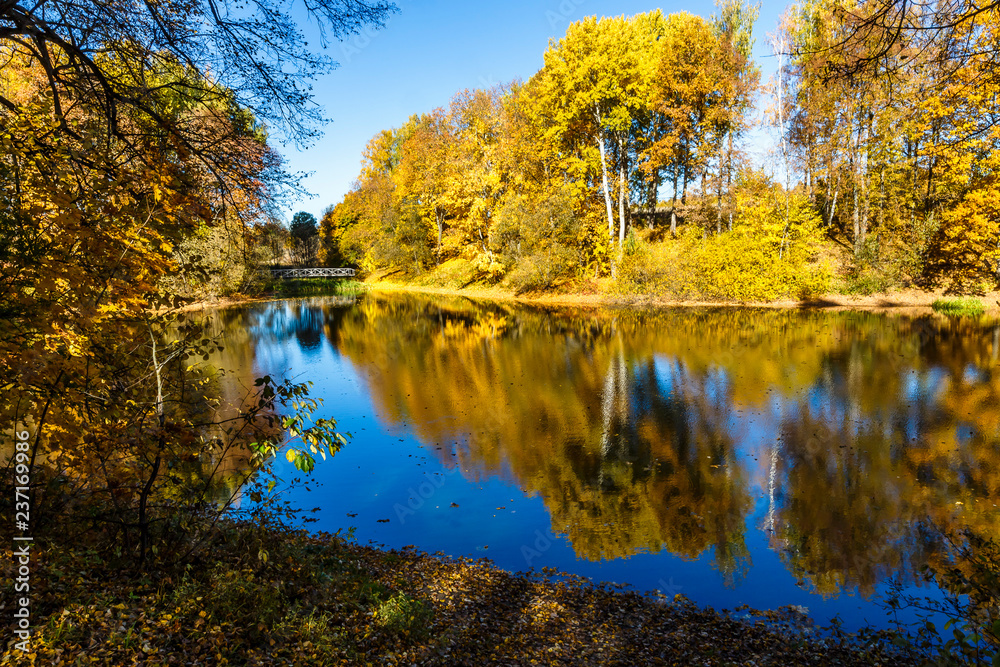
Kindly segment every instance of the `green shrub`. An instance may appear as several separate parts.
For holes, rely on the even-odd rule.
[[[330,295],[349,296],[364,293],[367,289],[365,284],[361,281],[336,278],[316,278],[314,279],[273,279],[269,284],[270,289],[275,295],[286,296]]]
[[[888,243],[877,232],[869,235],[856,251],[850,268],[845,275],[843,290],[846,294],[867,295],[887,292],[902,287],[912,281],[912,277],[920,274],[922,270],[921,253],[906,244]]]
[[[645,295],[652,296],[663,296],[679,299],[691,296],[697,296],[694,292],[693,268],[685,258],[689,256],[690,244],[680,241],[671,241],[652,243],[633,237],[633,241],[627,243],[617,268],[617,278],[612,289],[613,293],[623,296]]]

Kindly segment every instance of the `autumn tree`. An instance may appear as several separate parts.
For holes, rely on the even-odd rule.
[[[736,143],[749,127],[749,116],[759,84],[760,72],[752,57],[753,37],[753,28],[759,13],[759,5],[748,5],[739,0],[722,0],[718,5],[720,13],[712,18],[713,29],[719,42],[720,53],[718,63],[721,71],[719,103],[713,110],[713,120],[716,127],[717,143],[715,153],[717,162],[716,185],[717,210],[716,223],[716,232],[721,232],[723,212],[723,191],[729,194],[727,229],[731,230],[733,225],[734,203],[732,195],[734,176],[736,172]]]
[[[856,275],[886,287],[906,281],[945,286],[954,291],[988,289],[996,285],[997,267],[991,251],[997,241],[989,209],[975,192],[989,190],[992,159],[998,136],[991,93],[1000,83],[994,72],[999,15],[994,4],[974,8],[962,2],[921,9],[903,3],[872,1],[848,9],[836,3],[816,0],[794,5],[784,24],[791,45],[793,104],[789,140],[798,153],[806,184],[829,226],[852,240]]]
[[[650,149],[654,160],[666,165],[672,181],[671,234],[676,235],[676,204],[679,193],[681,204],[686,203],[688,185],[707,169],[711,153],[717,142],[709,113],[715,106],[717,91],[716,83],[719,78],[718,59],[720,55],[711,25],[702,18],[686,13],[669,16],[669,26],[661,46],[651,103],[666,117],[667,132]]]
[[[607,218],[607,246],[609,250],[617,242],[619,252],[625,237],[627,224],[626,215],[630,175],[634,165],[628,158],[634,151],[632,129],[633,121],[645,107],[645,94],[652,72],[650,68],[640,66],[642,59],[648,58],[657,37],[657,29],[636,30],[636,19],[617,18],[600,20],[590,17],[570,26],[565,37],[550,46],[545,55],[545,66],[539,74],[539,103],[548,110],[552,132],[565,144],[579,146],[580,157],[595,164]],[[618,215],[617,231],[615,221],[615,207]]]
[[[452,160],[457,154],[451,123],[443,109],[439,109],[411,120],[413,128],[399,148],[399,164],[392,172],[401,206],[432,221],[437,235],[436,249],[437,261],[441,262],[444,233],[447,222],[455,217],[454,210],[455,206],[453,181],[457,164]]]
[[[32,433],[33,517],[40,521],[59,517],[107,536],[125,558],[147,559],[158,533],[168,545],[195,515],[177,510],[203,511],[207,488],[193,494],[169,472],[189,460],[211,461],[219,456],[218,444],[257,443],[254,454],[273,456],[275,413],[283,399],[301,400],[303,391],[265,379],[258,383],[253,400],[234,417],[243,427],[227,431],[213,420],[211,383],[192,365],[214,345],[197,326],[186,326],[152,311],[175,306],[185,290],[178,275],[203,282],[216,258],[200,252],[216,232],[237,234],[234,250],[251,266],[250,231],[272,219],[275,197],[290,184],[268,142],[267,121],[297,141],[307,141],[320,118],[308,94],[308,79],[333,64],[307,50],[288,16],[274,5],[163,4],[124,5],[83,2],[8,3],[1,8],[0,47],[5,62],[0,74],[0,236],[3,258],[0,262],[0,384],[3,421]],[[309,7],[330,37],[352,34],[368,23],[381,24],[392,6],[349,1],[316,3]],[[313,447],[323,433],[299,427]],[[307,442],[296,451],[310,461]]]
[[[340,237],[341,247],[355,246],[373,268],[419,272],[428,241],[440,263],[454,260],[465,274],[460,283],[504,281],[515,290],[542,289],[568,277],[599,276],[610,269],[614,277],[626,251],[626,241],[635,211],[644,206],[651,225],[663,178],[673,175],[676,194],[686,201],[688,186],[700,179],[703,202],[714,187],[715,231],[722,231],[724,188],[730,211],[728,228],[733,226],[737,141],[744,131],[758,76],[750,57],[755,9],[734,1],[720,5],[720,16],[710,21],[687,14],[663,15],[659,10],[627,18],[588,18],[571,25],[563,39],[550,43],[543,68],[527,82],[458,93],[447,108],[410,118],[402,127],[381,132],[369,143],[359,180],[349,197],[357,238],[369,240],[367,250],[351,239],[355,232]]]

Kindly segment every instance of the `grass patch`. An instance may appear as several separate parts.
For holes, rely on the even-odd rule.
[[[367,288],[365,284],[361,281],[338,278],[315,278],[311,279],[273,279],[266,290],[273,292],[274,296],[287,296],[291,297],[302,296],[354,296],[365,292]]]
[[[942,299],[937,299],[932,304],[932,309],[937,312],[947,315],[976,317],[985,313],[985,306],[981,300],[975,297],[960,297],[962,298]]]
[[[405,593],[398,593],[378,605],[375,611],[376,622],[382,627],[391,631],[419,635],[425,633],[433,617],[433,612],[430,606],[418,599],[414,599]]]

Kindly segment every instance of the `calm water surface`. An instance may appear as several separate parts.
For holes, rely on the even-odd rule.
[[[369,295],[355,302],[321,299],[275,302],[213,314],[226,333],[228,362],[248,372],[313,381],[313,395],[325,399],[322,413],[354,436],[336,458],[316,466],[320,487],[293,497],[303,507],[319,507],[317,531],[355,526],[358,542],[488,558],[510,571],[549,567],[723,608],[801,605],[821,624],[838,615],[848,628],[889,624],[877,598],[895,578],[922,595],[939,595],[925,584],[918,588],[920,567],[939,564],[945,556],[934,526],[1000,535],[1000,325],[996,321],[754,309],[680,309],[661,311],[548,309],[454,299]]]

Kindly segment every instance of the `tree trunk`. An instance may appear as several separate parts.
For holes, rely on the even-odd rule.
[[[151,340],[152,362],[157,391],[156,400],[157,430],[157,441],[158,449],[147,479],[141,490],[138,505],[138,525],[140,529],[140,547],[139,560],[140,564],[145,564],[149,546],[149,521],[147,515],[148,500],[159,471],[162,455],[166,445],[164,401],[161,372],[161,365],[157,357],[157,350],[156,339],[150,327],[149,332]]]
[[[678,181],[678,173],[675,166],[673,178],[673,191],[670,212],[670,233],[672,238],[676,238],[676,227],[677,223],[676,208]]]
[[[688,166],[684,165],[682,180],[681,203],[682,205],[686,205],[686,193],[688,182]]]
[[[439,208],[436,208],[437,235],[437,264],[440,265],[443,231],[443,215]]]
[[[658,177],[658,172],[654,171],[654,173],[649,184],[650,190],[647,194],[648,214],[647,223],[647,227],[651,232],[654,228],[655,217],[657,205]]]
[[[716,226],[716,234],[721,233],[722,221],[722,175],[724,162],[723,149],[724,138],[720,138],[718,148],[718,170],[716,186],[717,205]]]
[[[707,199],[706,193],[707,193],[706,183],[708,175],[708,167],[706,163],[701,175],[701,184],[700,188],[701,196],[701,207],[704,208],[705,202]],[[706,220],[703,224],[703,239],[707,239],[709,226]]]
[[[732,184],[732,172],[733,146],[732,131],[728,136],[727,167],[727,194],[729,202],[728,221],[728,231],[732,231],[733,226],[734,204],[734,198]]]
[[[602,182],[608,220],[609,238],[609,252],[614,240],[614,221],[612,200],[608,182],[606,149],[605,145],[603,129],[601,126],[601,118],[600,111],[595,108],[595,118],[597,122],[597,141],[601,158],[602,176]],[[613,278],[616,277],[616,268],[614,262],[612,261],[611,269]]]
[[[853,196],[853,209],[852,216],[855,252],[856,256],[860,251],[860,221],[859,198],[858,193],[859,185],[856,181]]]
[[[626,207],[625,207],[628,185],[626,178],[626,164],[627,156],[625,150],[625,138],[620,135],[618,139],[619,157],[619,252],[622,251],[625,238],[626,228]]]
[[[834,185],[832,198],[828,210],[828,215],[827,226],[833,225],[833,220],[835,216],[837,202],[839,194],[839,176],[837,183]]]

